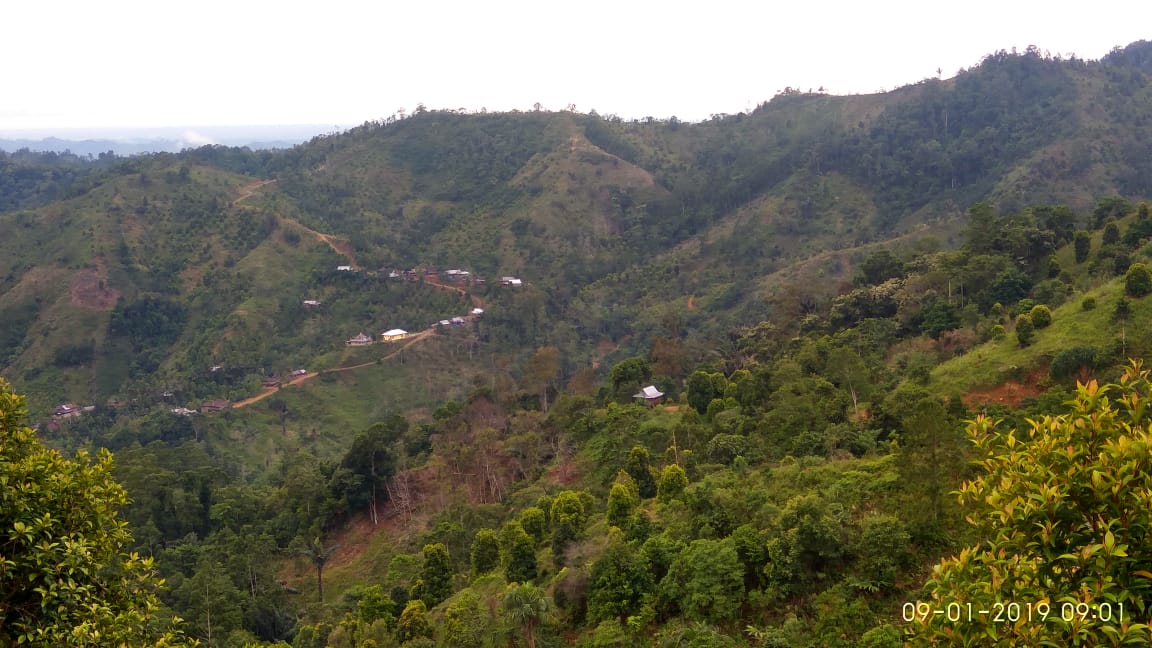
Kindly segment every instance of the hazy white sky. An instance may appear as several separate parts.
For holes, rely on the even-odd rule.
[[[942,68],[948,77],[994,50],[1035,45],[1050,52],[1097,60],[1115,46],[1152,37],[1152,1],[1108,0],[1074,4],[1065,0],[970,0],[964,3],[884,0],[711,1],[691,4],[664,0],[587,0],[561,3],[545,0],[327,1],[304,4],[290,0],[14,0],[5,3],[0,31],[0,129],[302,123],[352,126],[422,102],[430,108],[530,109],[536,101],[553,110],[569,105],[627,117],[678,117],[689,120],[749,109],[786,86],[826,89],[836,94],[867,93],[915,82]]]

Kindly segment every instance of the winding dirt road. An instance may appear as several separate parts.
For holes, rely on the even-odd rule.
[[[268,388],[256,395],[233,403],[232,409],[243,408],[268,398],[284,387],[301,384],[323,373],[332,373],[348,371],[376,365],[392,358],[411,346],[437,333],[432,329],[426,329],[408,337],[405,343],[377,360],[350,366],[332,368],[319,372],[310,372],[283,383],[280,387]],[[293,219],[283,216],[277,216],[283,224],[294,228],[329,246],[336,253],[346,258],[352,268],[356,270],[361,269],[353,254],[350,242],[312,229]],[[234,206],[249,198],[259,189],[277,181],[272,180],[254,181],[239,188],[240,196],[233,201]],[[463,288],[425,279],[425,284],[442,289],[451,290],[463,296],[468,296],[467,290]],[[483,308],[483,301],[477,295],[470,295],[472,306],[476,308]]]

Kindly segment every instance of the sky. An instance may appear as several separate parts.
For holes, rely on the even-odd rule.
[[[667,0],[585,0],[565,3],[545,0],[395,0],[300,2],[288,0],[42,0],[6,3],[0,34],[0,133],[69,134],[77,129],[266,124],[311,124],[349,127],[416,107],[502,110],[563,109],[567,106],[630,118],[675,116],[692,121],[751,109],[787,86],[846,94],[879,92],[976,65],[987,53],[1035,45],[1054,54],[1097,60],[1115,46],[1152,38],[1152,2],[1103,0],[1074,4],[1059,0],[970,0],[964,3],[882,0],[870,2],[831,0],[674,2]]]

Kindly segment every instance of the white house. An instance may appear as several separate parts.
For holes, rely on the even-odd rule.
[[[350,265],[339,265],[336,269],[337,271],[346,272],[352,272],[354,268]]]
[[[473,308],[470,314],[473,315],[478,316],[483,314],[484,310],[480,308]]]
[[[388,342],[401,340],[407,337],[408,333],[401,329],[392,329],[382,333],[381,336],[383,341]]]
[[[660,402],[666,394],[659,391],[656,387],[650,385],[643,388],[641,392],[633,395],[634,398],[646,401],[650,406]]]

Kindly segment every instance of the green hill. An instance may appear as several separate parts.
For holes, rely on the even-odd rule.
[[[202,637],[211,626],[228,646],[291,639],[294,647],[390,645],[411,636],[421,599],[443,646],[507,642],[525,630],[503,606],[511,581],[533,584],[515,595],[550,596],[560,614],[541,621],[540,643],[592,645],[900,645],[900,604],[917,598],[932,563],[979,537],[947,494],[973,473],[961,421],[985,412],[1019,426],[1067,401],[1075,378],[1111,378],[1126,360],[1152,351],[1146,296],[1127,296],[1124,275],[1149,258],[1152,122],[1149,43],[1137,43],[1095,62],[999,51],[951,80],[930,79],[886,94],[842,97],[788,91],[747,112],[691,123],[560,112],[473,114],[421,109],[273,153],[218,147],[131,158],[2,154],[0,162],[0,373],[24,394],[46,440],[65,449],[110,447],[134,504],[125,510],[140,550],[156,556],[168,584],[163,599]],[[403,340],[354,347],[345,340],[397,328],[411,333]],[[650,384],[666,394],[660,406],[642,407],[632,396]],[[190,409],[221,399],[234,407],[191,415]],[[94,408],[51,416],[64,402]],[[455,284],[448,269],[470,271],[470,279]]]

